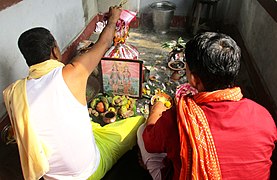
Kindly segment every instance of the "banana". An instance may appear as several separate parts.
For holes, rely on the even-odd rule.
[[[122,99],[119,105],[122,106],[126,105],[128,102],[128,98],[127,100],[126,96],[122,95],[124,96],[121,97]]]
[[[110,107],[109,106],[108,111],[116,112],[116,109],[114,107]]]
[[[109,102],[107,98],[103,96],[102,95],[101,100],[104,104],[105,108],[105,111],[107,111],[109,107]]]
[[[95,109],[96,106],[99,101],[101,101],[100,98],[94,98],[92,102],[90,104],[91,108],[94,109]]]
[[[119,99],[121,97],[117,95],[118,96],[114,96],[112,100],[112,105],[115,106],[120,106],[120,105],[116,103],[117,99]]]

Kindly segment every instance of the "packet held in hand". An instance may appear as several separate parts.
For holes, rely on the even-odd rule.
[[[135,19],[136,15],[136,12],[134,12],[127,10],[123,10],[118,21],[116,25],[116,30],[113,42],[113,46],[105,53],[104,57],[112,58],[131,59],[138,59],[139,52],[138,52],[137,48],[131,45],[125,43],[129,35],[129,30],[130,22]]]
[[[114,45],[106,52],[105,57],[113,58],[128,59],[132,59],[137,60],[138,58],[139,53],[137,49],[133,46],[129,44],[123,43],[119,43],[116,45]]]

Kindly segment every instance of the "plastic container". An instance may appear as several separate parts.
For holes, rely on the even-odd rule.
[[[165,34],[169,31],[170,27],[170,24],[176,8],[176,6],[174,3],[166,1],[162,1],[160,2],[156,2],[151,4],[150,6],[153,12],[153,23],[155,32],[163,34]]]

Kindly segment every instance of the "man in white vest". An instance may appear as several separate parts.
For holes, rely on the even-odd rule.
[[[47,179],[101,179],[105,174],[125,152],[132,148],[136,142],[136,132],[139,125],[143,123],[144,119],[139,116],[126,120],[119,121],[102,127],[99,124],[91,122],[88,112],[86,97],[86,87],[88,78],[100,61],[106,51],[110,46],[114,36],[115,28],[121,12],[121,7],[116,6],[110,8],[108,23],[95,44],[89,51],[73,59],[72,63],[64,65],[61,61],[61,54],[57,43],[49,30],[39,27],[30,29],[21,34],[18,41],[18,46],[30,68],[28,77],[17,81],[4,90],[4,100],[10,117],[16,140],[19,149],[21,164],[24,178],[29,180],[42,178]]]

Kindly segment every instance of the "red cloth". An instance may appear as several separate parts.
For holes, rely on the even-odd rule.
[[[277,139],[277,135],[276,126],[272,118],[266,109],[251,100],[245,98],[238,102],[216,102],[204,103],[200,105],[207,117],[216,148],[223,179],[269,179],[269,172],[271,164],[270,158],[274,147],[274,143]],[[151,153],[158,153],[167,152],[167,158],[164,162],[170,162],[162,171],[163,176],[173,167],[174,169],[172,179],[176,180],[179,179],[180,170],[181,166],[179,137],[177,124],[176,111],[174,108],[165,112],[155,125],[148,125],[145,129],[143,136],[146,150]]]
[[[155,125],[147,125],[143,133],[143,139],[145,144],[145,148],[148,152],[153,153],[161,153],[166,152],[168,157],[163,161],[165,165],[165,169],[162,169],[162,173],[163,179],[171,179],[173,175],[173,179],[179,179],[180,170],[181,170],[180,148],[180,144],[178,128],[177,123],[176,109],[173,108],[163,113],[161,118],[157,121]],[[173,174],[172,173],[172,168],[174,169]]]

